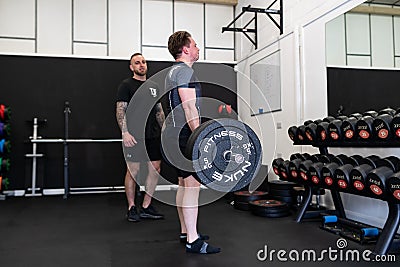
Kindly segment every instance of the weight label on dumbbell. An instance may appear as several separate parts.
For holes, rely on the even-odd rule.
[[[378,136],[378,137],[382,139],[386,139],[387,138],[389,133],[387,129],[381,129],[380,131],[379,129]]]
[[[360,191],[362,191],[364,189],[364,185],[363,183],[359,181],[355,181],[353,184],[354,188]]]
[[[400,128],[395,131],[396,136],[400,138]],[[399,126],[400,126],[400,125],[399,124]]]
[[[326,138],[326,134],[325,130],[322,130],[320,133],[321,140],[324,141]]]
[[[348,130],[345,132],[345,136],[348,140],[349,139],[353,138],[354,134],[354,131],[350,130]]]
[[[297,178],[297,171],[292,170],[291,172],[291,176],[294,178]]]
[[[308,180],[308,178],[305,172],[300,172],[300,175],[303,180]]]
[[[312,141],[313,141],[312,135],[307,131],[306,130],[306,135],[309,140]]]
[[[274,167],[273,170],[276,175],[280,175],[279,174],[278,168]]]
[[[338,180],[338,186],[343,189],[346,189],[347,187],[347,182],[343,180]]]
[[[362,130],[359,132],[359,136],[364,139],[368,139],[370,135],[368,131],[364,130]]]
[[[319,178],[318,177],[314,175],[314,177],[313,175],[311,179],[313,183],[318,184],[319,182]]]
[[[372,192],[373,193],[377,195],[381,195],[383,193],[382,189],[378,186],[374,184],[369,186],[371,187],[370,188]]]
[[[330,177],[325,177],[325,183],[329,186],[331,186],[333,183],[333,179]]]
[[[337,140],[339,137],[339,135],[335,132],[331,132],[330,135],[333,140]]]

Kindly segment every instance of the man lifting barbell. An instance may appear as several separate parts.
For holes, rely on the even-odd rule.
[[[186,145],[191,134],[200,124],[199,99],[201,92],[201,86],[194,74],[192,67],[193,63],[199,59],[199,49],[190,34],[184,31],[179,31],[174,33],[169,37],[168,44],[168,50],[174,58],[176,62],[174,66],[170,68],[166,78],[165,84],[169,101],[163,105],[165,115],[171,114],[166,121],[166,126],[165,133],[170,133],[169,140],[173,141],[175,134],[178,137],[180,152],[185,154]],[[178,188],[176,196],[176,203],[181,229],[181,237],[186,243],[186,251],[193,253],[207,254],[220,252],[220,248],[214,247],[205,242],[208,237],[200,235],[197,230],[198,210],[198,203],[200,186],[200,182],[196,180],[192,173],[174,164],[178,174]]]

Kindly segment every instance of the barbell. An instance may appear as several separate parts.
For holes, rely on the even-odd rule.
[[[228,118],[221,118],[207,121],[202,124],[192,132],[187,142],[185,151],[181,152],[179,146],[179,130],[175,129],[167,129],[163,132],[162,139],[162,154],[167,163],[177,168],[191,172],[195,178],[202,184],[211,189],[222,192],[231,192],[240,190],[250,184],[257,174],[262,162],[262,150],[259,138],[253,130],[246,124],[237,120]]]

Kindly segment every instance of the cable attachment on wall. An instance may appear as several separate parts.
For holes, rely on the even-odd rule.
[[[266,8],[254,8],[249,5],[246,7],[242,7],[242,12],[238,15],[235,18],[228,26],[222,28],[222,34],[226,31],[241,32],[252,42],[256,50],[257,48],[258,41],[257,34],[257,17],[258,13],[262,13],[267,15],[271,20],[278,28],[280,30],[280,34],[283,34],[283,0],[279,0],[280,5],[280,10],[272,9],[271,8],[278,0],[274,0],[270,6]],[[245,12],[250,12],[254,13],[254,17],[246,24],[242,28],[236,27],[231,27]],[[279,23],[275,18],[271,15],[279,15]],[[246,28],[253,22],[254,20],[254,28]],[[251,38],[248,33],[254,33],[254,38]]]

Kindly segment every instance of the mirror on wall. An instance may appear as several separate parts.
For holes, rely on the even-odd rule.
[[[328,22],[326,25],[326,62],[328,66],[343,66],[366,67],[389,68],[400,68],[400,0],[369,0],[360,5]]]
[[[335,18],[327,23],[325,29],[326,47],[327,83],[328,107],[328,114],[335,116],[341,111],[344,115],[373,109],[378,110],[389,106],[395,108],[400,107],[397,100],[400,96],[398,85],[400,81],[400,0],[370,0]]]

